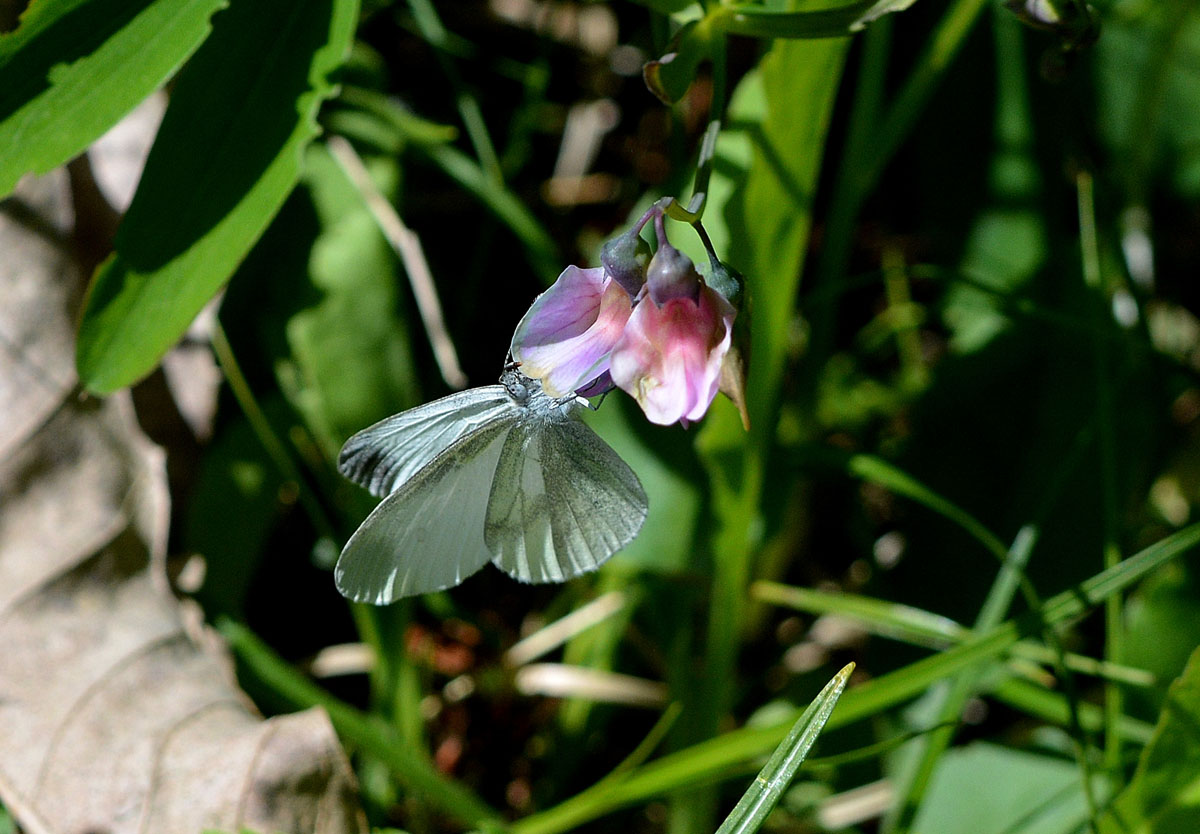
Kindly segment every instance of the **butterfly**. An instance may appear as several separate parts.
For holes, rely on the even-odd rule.
[[[335,567],[335,584],[341,593],[352,600],[383,605],[405,597],[455,586],[490,562],[521,582],[558,582],[594,570],[636,537],[647,515],[648,501],[640,481],[626,463],[577,416],[590,403],[582,397],[550,398],[537,380],[525,376],[514,362],[507,364],[498,384],[465,390],[387,418],[349,438],[341,451],[337,467],[345,476],[383,499],[346,543]]]

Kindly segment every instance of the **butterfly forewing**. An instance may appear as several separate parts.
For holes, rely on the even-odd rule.
[[[553,420],[522,420],[516,424],[501,449],[488,504],[484,537],[496,565],[515,578],[528,582],[557,582],[595,569],[636,536],[646,518],[648,502],[639,481],[625,462],[588,427],[574,419]]]
[[[498,419],[515,416],[519,409],[502,385],[491,385],[459,392],[390,417],[353,435],[344,445],[339,456],[338,469],[348,478],[366,488],[377,497],[385,497],[407,482],[415,473],[458,440]]]
[[[380,503],[348,541],[335,568],[335,580],[340,593],[356,601],[385,605],[399,598],[452,587],[481,568],[491,556],[483,536],[490,489],[504,442],[517,420],[512,413],[506,418],[496,418],[450,445]]]

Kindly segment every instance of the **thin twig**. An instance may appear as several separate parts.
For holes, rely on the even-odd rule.
[[[506,652],[505,661],[513,666],[522,666],[552,651],[576,635],[609,618],[624,608],[627,602],[627,596],[619,591],[610,591],[560,619],[542,628],[515,644]]]

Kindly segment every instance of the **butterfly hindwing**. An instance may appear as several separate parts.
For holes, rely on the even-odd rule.
[[[517,423],[508,436],[500,453],[487,510],[484,537],[496,565],[518,580],[529,582],[560,581],[595,569],[636,536],[646,518],[648,503],[640,482],[624,461],[588,427],[575,419],[552,420],[523,420]]]

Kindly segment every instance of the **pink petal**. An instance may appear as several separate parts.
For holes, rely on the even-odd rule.
[[[636,307],[612,353],[610,371],[615,384],[635,397],[650,421],[661,425],[698,420],[703,416],[717,393],[722,361],[730,346],[735,309],[722,297],[707,287],[702,287],[697,302],[687,298],[673,298],[660,307],[650,300],[645,300]]]
[[[512,355],[527,376],[540,379],[547,394],[552,397],[562,397],[588,385],[608,370],[610,350],[620,336],[633,308],[628,294],[600,268],[584,269],[569,265],[549,289],[538,297],[518,325],[511,344]]]

